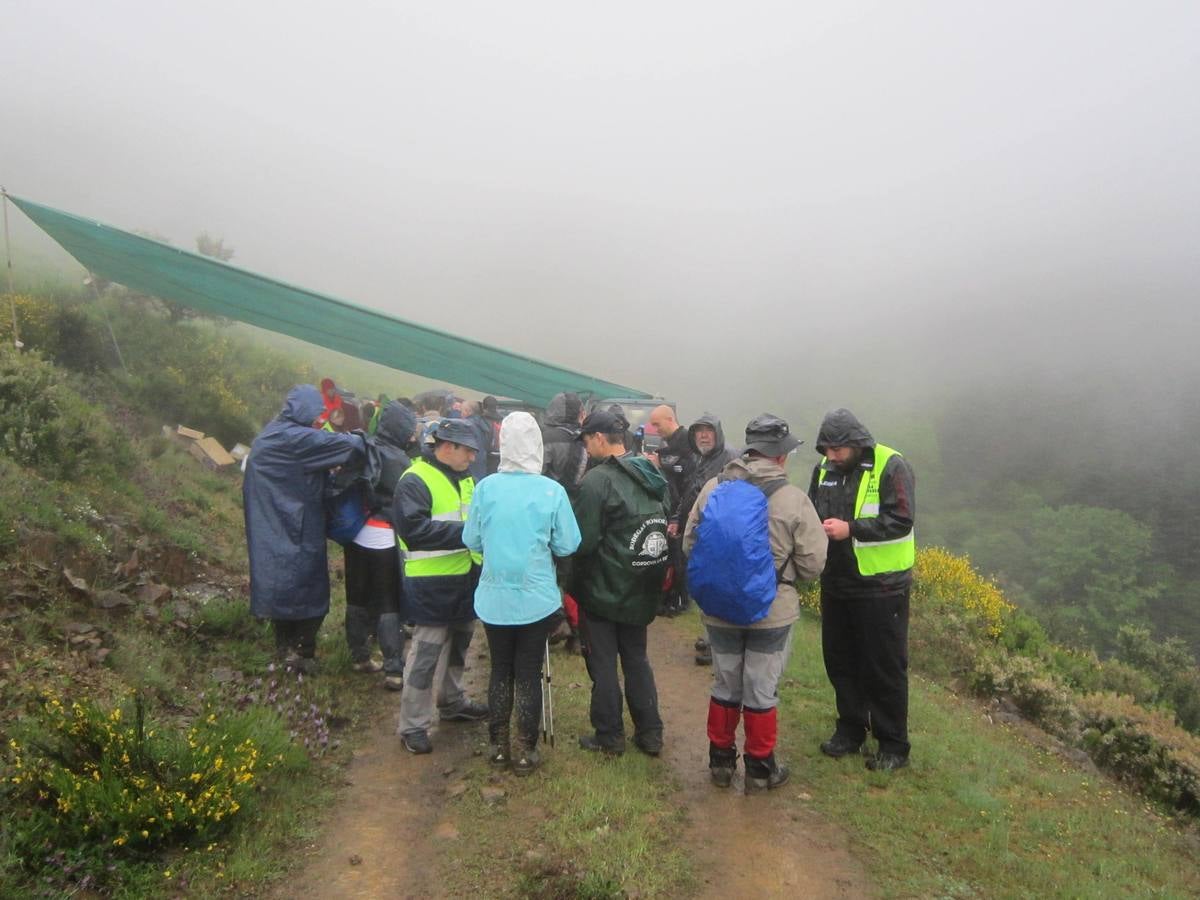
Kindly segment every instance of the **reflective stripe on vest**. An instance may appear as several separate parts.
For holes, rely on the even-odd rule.
[[[445,473],[424,460],[416,460],[401,477],[417,477],[425,483],[431,494],[431,519],[435,521],[449,521],[462,522],[466,520],[473,492],[474,483],[470,477],[464,477],[456,488]],[[404,552],[404,576],[412,578],[469,574],[473,561],[479,563],[482,559],[465,548],[437,550],[409,550],[398,534],[397,539]]]
[[[853,548],[860,574],[864,576],[869,576],[912,569],[915,561],[915,539],[911,529],[908,534],[899,538],[882,541],[862,541],[852,538]],[[887,463],[892,457],[901,455],[892,448],[877,443],[874,449],[874,466],[869,470],[865,470],[860,481],[855,505],[854,518],[876,518],[880,512],[879,491],[880,483]],[[826,471],[826,460],[822,459],[820,465],[822,480]]]

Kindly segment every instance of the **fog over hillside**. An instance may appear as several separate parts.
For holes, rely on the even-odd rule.
[[[15,194],[191,247],[200,230],[224,236],[242,266],[677,399],[685,418],[710,408],[735,420],[767,406],[806,421],[830,405],[864,403],[871,392],[978,391],[1024,379],[1032,387],[1106,378],[1118,399],[1132,379],[1175,386],[1196,380],[1189,343],[1197,332],[1200,283],[1200,54],[1200,10],[1194,3],[812,4],[615,3],[593,10],[559,4],[292,4],[285,8],[218,2],[185,9],[135,0],[107,4],[19,2],[9,11],[5,85],[0,90],[0,181]],[[35,243],[28,223],[10,209],[19,249]]]

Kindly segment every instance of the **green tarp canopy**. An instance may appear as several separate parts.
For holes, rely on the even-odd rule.
[[[285,283],[237,267],[8,194],[8,198],[88,270],[105,279],[149,295],[177,302],[204,313],[227,317],[386,366],[490,394],[544,406],[557,392],[568,391],[599,397],[649,397],[646,393],[444,332]]]

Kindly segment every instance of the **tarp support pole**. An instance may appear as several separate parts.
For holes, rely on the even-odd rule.
[[[13,337],[14,347],[19,350],[23,345],[19,338],[18,323],[15,304],[15,294],[13,284],[13,271],[8,219],[8,196],[2,185],[0,187],[0,204],[3,208],[3,224],[6,255],[7,283],[12,319]]]

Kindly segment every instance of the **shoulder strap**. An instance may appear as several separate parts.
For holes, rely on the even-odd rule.
[[[759,489],[763,492],[769,502],[771,496],[782,487],[790,483],[786,477],[775,478],[758,485]],[[776,570],[776,585],[780,584],[784,582],[783,573],[790,561],[790,555],[785,561],[783,565]]]

